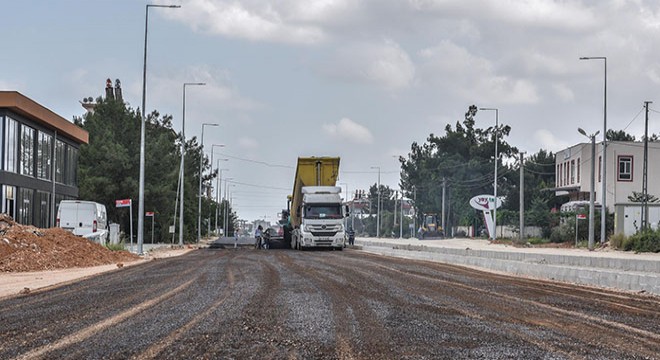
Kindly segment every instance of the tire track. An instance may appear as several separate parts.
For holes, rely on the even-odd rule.
[[[586,341],[595,341],[598,337],[589,337],[589,333],[597,333],[599,337],[604,337],[610,340],[608,346],[615,348],[634,348],[636,352],[640,352],[650,357],[655,356],[660,350],[660,334],[640,329],[624,324],[592,316],[575,311],[567,310],[525,299],[475,287],[435,278],[425,275],[413,274],[394,268],[379,264],[379,268],[398,274],[404,274],[447,286],[474,293],[477,296],[461,295],[464,300],[493,297],[513,303],[528,305],[529,309],[516,308],[517,313],[513,313],[509,310],[507,317],[514,318],[522,323],[551,327],[560,333],[567,333],[578,339],[584,339],[587,335]],[[482,302],[481,306],[490,308],[492,313],[501,313],[505,307],[495,305],[490,302]],[[576,320],[581,321],[583,325],[576,328]],[[503,317],[499,317],[499,321],[511,321]],[[546,316],[540,317],[538,312],[543,312]]]
[[[149,308],[170,298],[186,289],[194,283],[194,279],[188,281],[172,290],[151,300],[147,301],[132,309],[124,311],[116,315],[94,324],[64,337],[53,343],[45,345],[20,355],[17,359],[38,359],[42,358],[50,352],[58,350],[67,347],[85,340],[105,329],[115,325]]]

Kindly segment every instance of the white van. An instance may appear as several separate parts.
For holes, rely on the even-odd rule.
[[[108,238],[107,215],[106,209],[104,205],[96,202],[75,200],[62,200],[58,207],[56,226],[72,232],[73,234],[84,237],[101,244],[105,244]]]

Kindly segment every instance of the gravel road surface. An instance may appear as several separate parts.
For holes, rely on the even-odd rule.
[[[462,358],[495,359],[658,359],[660,352],[660,299],[642,294],[623,293],[513,277],[442,264],[376,256],[352,250],[328,251],[258,250],[245,247],[226,249],[220,247],[196,250],[178,257],[156,260],[106,273],[75,283],[4,299],[0,303],[0,359],[98,359],[267,359],[451,359]]]

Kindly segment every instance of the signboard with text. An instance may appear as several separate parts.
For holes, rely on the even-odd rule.
[[[119,200],[116,200],[116,207],[130,207],[131,205],[131,199],[123,199]]]

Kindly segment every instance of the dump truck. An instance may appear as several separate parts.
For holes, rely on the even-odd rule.
[[[341,192],[341,187],[335,186],[338,175],[340,158],[336,157],[300,157],[298,159],[292,194],[290,194],[287,208],[288,220],[284,230],[284,236],[285,242],[289,242],[291,248],[300,250],[308,248],[324,247],[340,250],[344,247],[346,232],[344,225],[344,219],[348,214],[348,208],[342,205]]]

